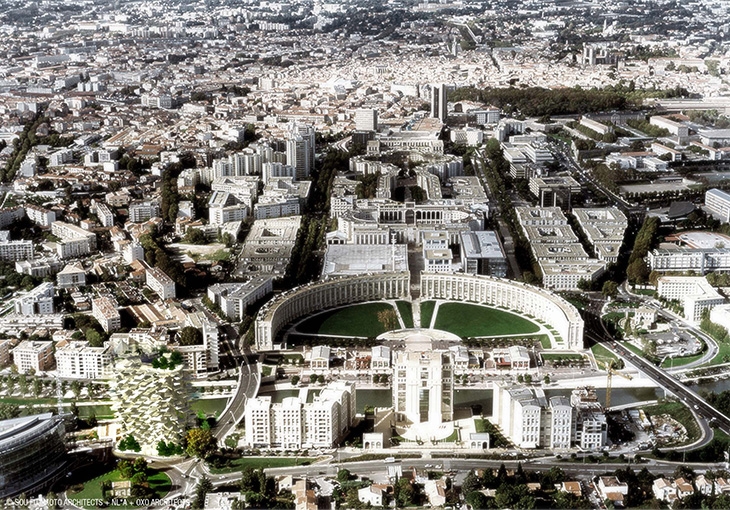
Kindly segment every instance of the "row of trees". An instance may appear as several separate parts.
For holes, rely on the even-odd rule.
[[[486,143],[485,154],[488,160],[484,162],[485,177],[490,190],[496,195],[500,211],[500,217],[506,222],[515,245],[515,252],[517,260],[522,270],[522,277],[525,282],[533,284],[539,283],[541,277],[539,268],[532,258],[532,253],[519,225],[509,192],[511,185],[508,175],[509,171],[509,163],[505,160],[500,143],[496,139],[492,138]]]
[[[462,87],[450,94],[450,100],[455,102],[465,100],[476,101],[497,106],[509,115],[521,114],[528,117],[536,117],[573,114],[582,114],[591,112],[602,111],[637,109],[641,108],[641,103],[636,101],[627,99],[627,93],[606,89],[593,89],[587,90],[579,87],[556,89],[547,89],[539,87],[519,88],[494,88],[478,89],[474,87]]]
[[[650,271],[644,259],[649,251],[655,244],[658,240],[659,219],[655,217],[647,217],[644,221],[636,236],[627,269],[627,277],[630,284],[645,284],[648,280]]]

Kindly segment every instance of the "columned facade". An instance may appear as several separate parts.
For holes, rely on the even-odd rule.
[[[562,298],[548,291],[522,283],[480,275],[421,273],[421,296],[423,300],[437,299],[466,301],[493,306],[499,306],[515,310],[543,321],[553,327],[565,341],[570,349],[583,349],[583,333],[584,323],[577,309]]]
[[[406,299],[410,297],[409,289],[410,279],[409,272],[369,274],[330,279],[313,283],[284,292],[269,302],[259,311],[256,321],[256,349],[261,350],[274,350],[274,342],[281,327],[300,317],[329,308],[359,302],[384,299]]]

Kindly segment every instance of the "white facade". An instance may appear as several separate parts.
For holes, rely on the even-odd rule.
[[[15,313],[26,316],[35,315],[54,314],[54,308],[53,300],[55,293],[54,285],[50,282],[44,282],[33,289],[24,295],[16,299],[14,305]]]
[[[299,397],[287,397],[280,403],[272,403],[270,397],[256,397],[247,402],[244,418],[245,428],[245,437],[244,441],[247,446],[259,448],[294,449],[317,447],[331,447],[336,445],[350,427],[354,418],[355,399],[354,384],[340,382],[327,387],[311,402],[303,402]]]
[[[716,189],[711,189],[705,192],[705,207],[713,216],[723,222],[730,222],[730,194],[722,190]]]
[[[229,283],[215,284],[208,287],[207,294],[209,299],[221,308],[226,315],[232,320],[241,321],[245,315],[248,306],[263,298],[273,291],[273,279],[270,277],[262,276],[260,277],[255,277],[248,281],[243,283]]]
[[[107,344],[101,347],[90,347],[87,341],[61,341],[56,347],[55,357],[59,377],[73,379],[89,379],[94,380],[110,376],[112,371],[112,358],[111,345]]]
[[[162,300],[173,299],[176,297],[175,283],[168,275],[158,268],[150,267],[145,264],[145,268],[146,278],[145,282],[148,287],[156,293]]]
[[[427,422],[437,424],[453,420],[453,365],[451,352],[442,350],[421,352],[407,350],[394,353],[392,378],[393,384],[393,403],[396,423],[409,425]]]
[[[689,321],[699,323],[705,310],[710,310],[716,306],[725,303],[724,297],[717,292],[707,281],[706,277],[699,277],[663,276],[658,279],[657,292],[660,297],[669,300],[676,300],[683,304],[684,312],[684,318]]]
[[[12,350],[14,363],[19,374],[25,374],[32,370],[37,373],[49,370],[53,367],[54,362],[53,347],[53,342],[49,341],[36,341],[24,340]]]
[[[115,331],[121,328],[121,318],[117,308],[118,306],[117,301],[110,297],[99,297],[92,300],[92,314],[101,325],[105,332],[110,333]]]

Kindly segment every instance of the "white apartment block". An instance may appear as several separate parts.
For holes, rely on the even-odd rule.
[[[26,316],[52,314],[54,313],[54,307],[53,300],[55,293],[54,285],[50,282],[44,282],[15,300],[14,305],[15,313]]]
[[[730,194],[720,189],[711,189],[705,192],[705,208],[716,218],[723,222],[730,222]]]
[[[550,428],[547,439],[542,443],[548,445],[552,449],[566,449],[571,447],[573,439],[573,419],[574,411],[569,399],[567,397],[557,396],[549,399]]]
[[[157,369],[148,364],[129,358],[117,362],[110,383],[110,391],[113,401],[112,408],[120,424],[119,438],[131,433],[142,447],[142,453],[149,455],[156,455],[157,445],[161,439],[167,442],[180,443],[184,435],[192,415],[188,406],[189,391],[181,366],[171,369]]]
[[[0,367],[5,367],[11,362],[10,353],[11,340],[7,339],[2,339],[4,340],[0,340]]]
[[[220,225],[234,221],[242,221],[247,218],[249,209],[246,204],[241,203],[233,194],[226,192],[218,191],[214,191],[211,196],[208,202],[209,212],[209,223],[212,225]]]
[[[161,300],[174,299],[176,296],[175,283],[168,275],[158,268],[151,267],[145,264],[145,270],[146,278],[145,282],[148,287],[156,293],[157,293]]]
[[[57,344],[55,354],[58,377],[72,379],[88,379],[95,380],[109,377],[112,372],[112,346],[108,343],[101,347],[90,347],[87,341],[74,341],[68,342],[64,340]]]
[[[92,250],[92,244],[88,238],[75,238],[77,239],[72,239],[61,241],[57,243],[57,256],[62,259],[83,257],[81,256],[88,255]]]
[[[519,448],[531,448],[544,447],[554,449],[566,449],[576,445],[589,450],[599,449],[607,443],[606,416],[597,400],[594,388],[583,388],[573,391],[570,399],[560,396],[553,397],[548,400],[542,390],[523,387],[515,387],[499,386],[494,392],[492,417],[507,437]]]
[[[202,367],[202,371],[212,370],[216,372],[219,368],[219,332],[217,324],[209,319],[204,312],[195,312],[186,315],[186,325],[199,329],[202,333],[203,339],[203,345],[205,349],[205,366]]]
[[[77,262],[68,264],[59,272],[56,275],[57,286],[62,289],[87,285],[86,284],[86,274],[81,263]]]
[[[245,445],[258,448],[295,449],[318,447],[332,447],[342,438],[352,424],[355,412],[355,392],[353,383],[340,382],[329,385],[311,402],[305,402],[297,397],[287,397],[280,403],[272,403],[270,397],[257,397],[248,401],[244,415],[245,431]]]
[[[584,126],[592,130],[601,135],[606,134],[612,131],[611,127],[600,122],[590,119],[586,117],[582,117],[580,120],[580,125]]]
[[[209,299],[220,307],[229,319],[236,321],[243,320],[248,306],[262,299],[268,295],[273,291],[273,278],[266,276],[259,276],[242,283],[225,283],[215,284],[208,287],[207,294]]]
[[[50,227],[52,223],[56,221],[56,216],[55,212],[41,207],[30,204],[25,204],[24,206],[26,214],[31,221],[36,224],[43,227]]]
[[[19,374],[25,374],[32,370],[36,373],[44,372],[53,368],[54,363],[53,346],[53,342],[49,341],[35,341],[25,340],[13,349],[13,360]]]
[[[135,223],[142,223],[154,217],[160,217],[160,204],[155,201],[136,201],[131,203],[128,208],[129,221]]]
[[[358,131],[376,131],[378,128],[378,110],[361,108],[356,110],[354,115],[355,125],[355,129]]]
[[[601,276],[605,271],[608,261],[589,258],[580,244],[577,237],[567,222],[567,218],[558,207],[516,207],[516,213],[524,233],[531,246],[534,255],[541,269],[544,287],[553,290],[577,290],[580,280],[593,281]]]
[[[96,249],[96,235],[75,225],[59,221],[55,221],[51,225],[52,234],[62,239],[57,244],[57,253],[60,258],[72,258],[86,255]]]
[[[110,227],[114,226],[114,215],[107,205],[98,202],[95,206],[95,213],[100,222],[102,226],[106,227]]]
[[[683,305],[684,311],[684,318],[690,322],[699,323],[705,310],[710,310],[716,306],[723,304],[725,300],[707,281],[705,277],[664,276],[659,278],[657,288],[657,292],[660,297],[669,300],[677,300]]]
[[[0,240],[0,259],[7,261],[22,261],[33,258],[34,252],[33,242],[30,240],[9,240]]]
[[[105,332],[110,333],[115,331],[121,328],[121,318],[118,309],[118,303],[113,298],[104,296],[98,298],[92,299],[92,315],[101,325]]]
[[[262,177],[264,184],[268,184],[272,179],[285,177],[296,178],[296,168],[290,165],[278,162],[270,162],[268,163],[264,163],[262,169]]]
[[[259,199],[258,203],[254,205],[254,219],[263,219],[298,215],[301,213],[299,197],[292,197],[270,196],[262,195]]]
[[[500,387],[495,389],[493,399],[493,410],[492,415],[504,435],[518,448],[536,448],[541,446],[542,428],[542,416],[543,409],[546,405],[544,394],[540,389],[534,393],[530,389],[522,387],[510,388]]]
[[[58,259],[50,257],[43,257],[45,258],[17,261],[15,264],[15,270],[21,274],[27,274],[32,276],[44,278],[52,275],[58,272],[63,267],[63,263],[58,260]]]

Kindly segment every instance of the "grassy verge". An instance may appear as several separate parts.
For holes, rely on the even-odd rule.
[[[579,361],[583,359],[583,356],[579,354],[562,354],[546,353],[542,353],[541,356],[545,361]]]
[[[671,368],[683,366],[696,361],[703,357],[704,353],[701,353],[696,355],[688,356],[677,358],[668,358],[664,360],[662,364],[662,368]]]
[[[548,335],[540,335],[539,338],[541,345],[543,349],[551,349],[552,347],[552,343]]]
[[[410,302],[402,301],[397,301],[396,304],[399,312],[403,320],[404,324],[406,328],[414,328],[412,306]]]
[[[123,480],[120,473],[116,470],[113,470],[87,481],[83,484],[83,488],[77,492],[68,491],[69,499],[82,508],[96,508],[96,506],[88,506],[84,507],[80,503],[85,500],[87,501],[102,500],[102,492],[101,483],[107,480],[114,482]],[[152,490],[155,492],[155,499],[163,499],[171,489],[171,482],[169,477],[164,473],[160,471],[154,471],[149,476],[148,481]],[[139,505],[131,505],[115,506],[115,508],[125,509],[126,508],[139,508]],[[131,498],[133,503],[134,498]]]
[[[420,303],[421,327],[424,328],[429,328],[433,315],[436,303],[435,301],[425,301]]]
[[[614,354],[607,350],[602,344],[597,344],[593,346],[592,345],[591,350],[597,362],[604,362],[611,360],[619,360]],[[601,364],[599,363],[599,368]]]
[[[217,468],[210,466],[210,472],[213,474],[223,474],[239,472],[248,467],[255,469],[259,469],[287,467],[311,464],[315,459],[307,457],[244,457],[237,459],[230,459],[226,466]]]

